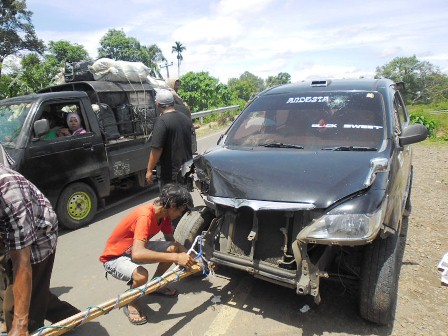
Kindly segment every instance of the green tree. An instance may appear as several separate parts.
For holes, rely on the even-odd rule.
[[[21,58],[21,67],[11,72],[12,81],[8,84],[9,88],[9,93],[24,94],[33,93],[43,88],[54,84],[54,79],[57,74],[61,72],[65,65],[65,61],[80,61],[88,58],[88,54],[83,46],[65,41],[51,41],[48,45],[47,51],[43,56],[36,53],[29,53]]]
[[[20,83],[17,83],[16,77],[14,73],[10,74],[3,74],[0,80],[0,99],[3,99],[17,96],[21,94],[20,87]]]
[[[237,93],[238,97],[239,98],[247,102],[249,100],[256,94],[264,89],[264,81],[260,78],[247,71],[246,71],[238,78],[230,78],[228,81],[228,86]]]
[[[126,35],[122,30],[110,29],[100,41],[100,47],[98,50],[98,57],[108,57],[117,60],[136,62],[141,62],[151,69],[154,77],[160,77],[158,62],[167,60],[166,59],[158,46],[154,44],[147,46],[142,46],[136,38],[126,36]]]
[[[257,91],[258,92],[263,91],[265,88],[265,84],[263,79],[249,72],[250,71],[246,71],[241,75],[240,76],[239,80],[244,80],[246,81],[253,82]]]
[[[186,47],[181,44],[183,43],[176,41],[174,46],[172,46],[172,53],[177,53],[177,57],[178,71],[178,77],[180,77],[180,66],[181,62],[183,59],[182,52],[186,50]]]
[[[288,73],[282,72],[281,72],[276,76],[269,76],[266,80],[266,86],[269,87],[270,87],[283,84],[291,83],[291,77]]]
[[[448,76],[441,73],[436,73],[429,76],[427,82],[428,94],[430,102],[437,103],[444,102],[448,101]]]
[[[32,11],[27,10],[26,1],[24,0],[1,0],[0,5],[0,79],[3,62],[6,56],[17,54],[20,51],[24,50],[35,51],[39,53],[43,52],[45,47],[43,41],[38,39],[35,33],[34,27],[31,21]]]
[[[406,91],[404,95],[406,102],[411,103],[419,102],[426,103],[430,102],[431,96],[430,87],[428,86],[430,77],[435,75],[440,74],[440,70],[429,62],[425,61],[419,61],[415,55],[411,57],[396,57],[390,62],[382,66],[377,67],[376,70],[375,78],[388,78],[396,82],[402,81],[405,83]]]
[[[21,88],[20,90],[21,94],[25,94],[34,93],[41,89],[52,85],[54,76],[61,70],[61,63],[54,55],[48,54],[43,57],[35,53],[31,53],[22,58],[21,64],[22,68],[18,76]]]
[[[154,77],[158,78],[162,78],[162,75],[160,73],[160,69],[158,64],[167,61],[163,54],[160,48],[155,44],[153,44],[149,46],[142,46],[140,50],[140,58],[141,62],[150,68],[152,73],[150,74]]]
[[[141,50],[141,46],[140,42],[136,39],[132,37],[127,37],[123,30],[111,29],[100,39],[100,47],[98,50],[98,57],[109,57],[116,60],[130,61],[134,62],[137,61],[141,61],[140,54]]]
[[[237,98],[236,93],[230,89],[227,85],[220,83],[218,79],[210,76],[208,72],[188,72],[181,78],[182,84],[181,88],[179,89],[179,93],[183,99],[187,102],[193,112],[211,109],[228,105],[232,105]]]
[[[76,44],[77,43],[73,44],[67,41],[62,40],[58,41],[50,41],[48,45],[48,49],[49,53],[56,57],[57,60],[63,64],[66,62],[76,62],[84,60],[89,59],[89,55],[84,46]]]

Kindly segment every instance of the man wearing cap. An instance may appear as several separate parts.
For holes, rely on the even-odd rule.
[[[186,248],[174,240],[173,229],[171,221],[181,216],[187,211],[191,210],[193,206],[193,201],[190,193],[180,185],[166,184],[162,190],[158,199],[152,204],[148,204],[138,207],[123,219],[114,230],[107,241],[103,254],[99,257],[107,273],[120,280],[126,281],[133,288],[144,285],[149,279],[147,270],[141,264],[159,263],[155,272],[153,278],[159,277],[164,274],[173,263],[189,268],[196,262],[187,252]],[[136,325],[145,324],[147,320],[137,300],[130,303],[122,309],[131,323]],[[163,287],[158,290],[158,294],[173,297],[177,295],[175,288]],[[149,240],[159,232],[163,233],[165,240],[151,241]]]
[[[175,183],[177,175],[182,165],[186,162],[192,159],[192,130],[194,131],[191,119],[181,112],[176,111],[174,104],[174,99],[173,94],[168,90],[162,89],[156,92],[156,105],[162,114],[157,118],[152,135],[151,151],[146,174],[146,179],[149,184],[153,186],[152,175],[153,169],[157,166],[159,189],[162,190],[163,186],[168,183]]]

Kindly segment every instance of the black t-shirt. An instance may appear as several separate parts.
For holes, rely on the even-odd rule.
[[[165,181],[168,180],[175,181],[179,170],[183,163],[192,159],[192,120],[184,114],[176,111],[162,114],[157,118],[152,135],[152,141],[151,146],[155,148],[164,148],[159,162],[161,169],[160,178]]]

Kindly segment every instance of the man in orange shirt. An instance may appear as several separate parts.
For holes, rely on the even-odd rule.
[[[141,264],[159,263],[155,272],[153,278],[163,275],[173,263],[189,269],[195,262],[194,258],[188,254],[185,247],[174,241],[172,221],[193,208],[193,201],[189,192],[180,185],[168,184],[163,187],[159,198],[152,204],[148,204],[138,207],[123,219],[114,230],[107,241],[104,251],[100,258],[107,273],[120,280],[126,281],[133,288],[144,285],[148,280],[148,271]],[[147,322],[146,317],[142,314],[138,302],[134,301],[122,309],[132,324],[140,325]],[[163,286],[159,291],[160,295],[177,296],[177,290]],[[159,232],[163,233],[166,241],[151,241],[149,240]]]

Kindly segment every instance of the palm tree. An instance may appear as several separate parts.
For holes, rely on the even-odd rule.
[[[182,54],[182,52],[186,50],[186,47],[181,44],[183,43],[176,41],[174,46],[172,46],[172,53],[177,53],[178,71],[178,77],[180,77],[180,64],[183,59]]]
[[[158,78],[162,78],[158,64],[161,62],[165,62],[167,61],[165,57],[160,49],[156,44],[153,44],[149,46],[142,46],[140,50],[140,61],[150,68],[151,72],[151,76]]]

